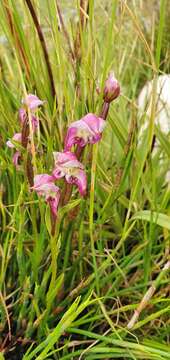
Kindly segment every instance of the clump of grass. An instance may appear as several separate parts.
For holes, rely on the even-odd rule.
[[[169,166],[169,138],[156,129],[161,151],[152,157],[151,150],[154,133],[156,79],[153,88],[151,117],[147,134],[138,150],[137,141],[139,123],[136,100],[139,91],[143,83],[168,69],[169,63],[164,57],[168,50],[165,31],[167,1],[162,0],[158,10],[153,1],[146,3],[153,13],[149,15],[150,31],[147,35],[142,23],[145,18],[145,1],[128,5],[127,1],[103,2],[83,1],[73,2],[73,12],[65,14],[68,5],[54,0],[36,1],[3,0],[0,5],[0,67],[1,71],[0,96],[0,220],[1,242],[0,246],[1,262],[0,283],[1,339],[0,343],[2,356],[14,356],[8,351],[20,344],[24,349],[23,359],[116,359],[169,359],[169,281],[167,264],[169,260],[169,185],[165,183],[165,175]],[[113,68],[121,85],[121,97],[110,106],[107,127],[100,145],[85,150],[83,160],[88,170],[88,195],[86,199],[75,200],[75,191],[69,202],[64,208],[59,234],[54,240],[52,253],[57,272],[55,281],[49,295],[52,267],[50,244],[50,219],[48,208],[31,193],[26,179],[21,171],[16,171],[11,159],[11,152],[6,146],[6,141],[19,131],[18,109],[25,92],[34,93],[47,102],[39,113],[40,131],[37,137],[38,151],[35,155],[35,164],[39,174],[53,167],[52,151],[62,151],[65,133],[69,124],[89,112],[100,114],[102,103],[102,93],[106,77]],[[144,296],[153,283],[155,291],[145,304],[138,308]],[[136,309],[139,316],[133,326],[127,326]],[[166,160],[158,167],[161,156]]]

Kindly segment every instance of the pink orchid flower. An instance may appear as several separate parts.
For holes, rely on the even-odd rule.
[[[16,167],[17,168],[19,168],[19,160],[21,156],[21,155],[20,151],[16,151],[14,154],[12,159],[13,163]],[[15,133],[12,139],[13,140],[19,143],[21,143],[21,133]],[[10,148],[15,148],[15,145],[11,142],[13,141],[9,140],[6,143],[6,145]]]
[[[15,133],[13,137],[12,136],[12,140],[16,141],[16,142],[21,143],[21,137],[22,137],[21,133]],[[11,140],[8,140],[6,143],[6,145],[10,148],[15,148],[15,146],[11,141]]]
[[[19,119],[22,126],[27,119],[27,114],[26,109],[22,108],[20,108],[19,111]],[[39,122],[36,116],[32,114],[31,115],[32,124],[33,132],[35,132],[37,130]]]
[[[104,120],[101,118],[96,116],[95,114],[89,113],[81,119],[72,123],[68,129],[67,134],[65,140],[65,151],[66,151],[70,150],[73,145],[77,143],[80,147],[84,147],[87,143],[95,144],[94,143],[98,142],[101,138],[103,130],[106,124]]]
[[[46,202],[49,204],[52,215],[55,217],[57,216],[58,206],[60,198],[60,190],[54,183],[55,180],[54,177],[47,174],[39,174],[34,177],[34,185],[31,189],[38,193],[37,194],[38,196],[42,196],[45,197]]]
[[[104,92],[104,101],[108,103],[109,103],[116,99],[120,94],[120,86],[116,78],[115,77],[113,72],[112,71],[109,75],[109,76],[105,83]]]
[[[40,100],[37,96],[32,94],[28,94],[24,100],[21,102],[32,111],[36,110],[38,107],[44,104],[44,101]]]
[[[53,172],[53,175],[55,179],[59,179],[63,177],[65,177],[67,183],[77,185],[80,193],[83,197],[86,193],[87,183],[86,175],[84,170],[84,166],[78,161],[75,154],[69,151],[65,151],[67,152],[55,152],[53,153],[55,162],[55,168]]]
[[[34,115],[34,111],[40,106],[44,104],[44,101],[40,100],[37,96],[32,94],[28,94],[24,100],[22,102],[25,107],[19,109],[19,118],[22,125],[24,124],[24,123],[27,119],[27,108],[29,108],[31,112],[31,118],[32,122],[33,132],[35,132],[38,126],[38,120],[36,116]]]

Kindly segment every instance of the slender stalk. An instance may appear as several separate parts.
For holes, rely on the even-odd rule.
[[[56,94],[55,87],[52,70],[49,58],[49,56],[45,40],[41,27],[39,23],[38,18],[36,14],[35,10],[32,4],[31,0],[25,0],[31,15],[36,28],[37,32],[42,48],[44,54],[44,58],[46,63],[47,68],[50,82],[51,86],[51,91],[54,98],[56,98]]]
[[[9,5],[8,0],[3,0],[4,6],[6,13],[6,17],[7,15],[8,22],[11,32],[12,35],[15,43],[16,49],[18,49],[24,64],[25,65],[26,73],[27,78],[29,79],[30,73],[30,68],[28,60],[21,42],[16,28],[15,25],[14,20],[13,22],[13,17],[11,9]]]
[[[170,269],[170,259],[164,266],[162,270],[155,281],[154,280],[151,286],[145,294],[142,299],[139,305],[135,311],[132,317],[127,326],[128,329],[132,329],[134,326],[136,322],[137,322],[141,312],[145,309],[148,304],[148,303],[153,295],[160,284],[162,279],[165,275]]]
[[[70,53],[73,64],[74,64],[75,56],[73,51],[72,48],[69,35],[65,26],[64,22],[60,8],[58,0],[56,0],[56,3],[58,14],[60,21],[61,27],[66,40],[68,46],[69,52]]]
[[[90,235],[91,247],[93,261],[94,273],[95,271],[96,287],[98,296],[100,295],[100,291],[98,271],[97,267],[96,256],[95,248],[94,243],[95,243],[94,238],[94,230],[93,232],[94,224],[93,218],[94,210],[94,203],[95,197],[94,199],[95,193],[95,182],[96,174],[97,158],[98,148],[98,144],[95,144],[93,148],[92,164],[91,169],[91,178],[90,197],[89,217],[89,231]]]
[[[80,7],[79,22],[77,26],[76,37],[75,36],[74,47],[74,56],[76,63],[76,71],[75,84],[76,92],[78,97],[81,98],[80,87],[80,67],[82,58],[81,43],[81,34],[83,30],[84,30],[86,25],[86,21],[87,17],[85,16],[87,10],[88,12],[89,0],[80,0]]]
[[[102,109],[100,115],[100,117],[104,119],[105,121],[107,118],[110,106],[110,103],[104,101],[103,106],[102,104]]]
[[[60,223],[60,219],[57,219],[57,221],[55,224],[55,233],[54,231],[51,235],[50,241],[51,255],[51,279],[49,288],[47,296],[47,303],[49,298],[49,297],[55,286],[56,279],[57,273],[57,265],[58,247],[59,235]]]

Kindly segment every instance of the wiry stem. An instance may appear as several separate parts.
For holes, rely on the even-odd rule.
[[[58,0],[56,0],[56,2],[58,14],[60,21],[61,27],[64,35],[67,42],[68,48],[69,48],[69,52],[71,56],[72,61],[74,64],[75,57],[74,52],[73,52],[71,44],[69,35],[65,26],[64,22],[60,8]]]
[[[131,148],[132,143],[135,132],[137,126],[136,121],[135,114],[133,114],[129,130],[127,141],[124,148],[124,159],[126,159],[129,152]],[[119,167],[116,175],[114,185],[116,190],[117,190],[121,182],[124,170],[123,166]]]
[[[81,98],[80,88],[80,84],[79,83],[80,81],[79,76],[80,78],[80,73],[79,69],[81,64],[82,57],[81,44],[81,33],[84,29],[86,25],[86,19],[87,19],[85,15],[88,10],[89,1],[87,0],[80,0],[80,13],[79,22],[77,26],[76,37],[75,36],[74,47],[74,56],[76,63],[76,71],[75,84],[76,92],[78,97]]]
[[[28,7],[34,23],[36,28],[39,39],[41,43],[42,48],[44,55],[44,57],[46,64],[50,81],[52,94],[55,99],[56,95],[56,94],[52,70],[50,63],[48,52],[44,36],[35,11],[33,6],[31,0],[25,0]]]
[[[103,106],[102,104],[102,109],[100,115],[100,117],[104,119],[105,121],[106,119],[109,111],[110,105],[110,103],[104,101]]]
[[[30,73],[29,64],[27,58],[27,57],[24,50],[21,42],[19,38],[19,36],[14,23],[12,13],[9,5],[8,0],[3,0],[4,6],[6,13],[7,18],[11,33],[14,39],[17,50],[18,49],[22,59],[25,66],[26,74],[27,78],[29,78]]]
[[[133,315],[127,326],[128,329],[132,329],[137,321],[140,315],[140,314],[147,305],[150,300],[155,292],[157,288],[160,284],[163,277],[170,269],[170,259],[164,266],[162,270],[155,281],[153,282],[151,286],[143,297],[139,305],[136,310],[135,310]]]
[[[30,130],[29,125],[28,116],[27,114],[27,118],[26,118],[22,127],[21,138],[21,143],[24,148],[27,149],[28,144],[29,140],[29,136]],[[32,162],[31,156],[28,151],[26,161],[26,171],[27,177],[30,187],[32,187],[34,182],[33,180],[34,178],[34,174]]]

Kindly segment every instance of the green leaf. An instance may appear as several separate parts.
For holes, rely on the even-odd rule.
[[[168,216],[164,214],[156,212],[153,212],[149,210],[143,210],[138,212],[133,216],[131,220],[137,220],[137,219],[146,221],[155,223],[156,224],[164,228],[166,228],[170,230],[170,216]]]

